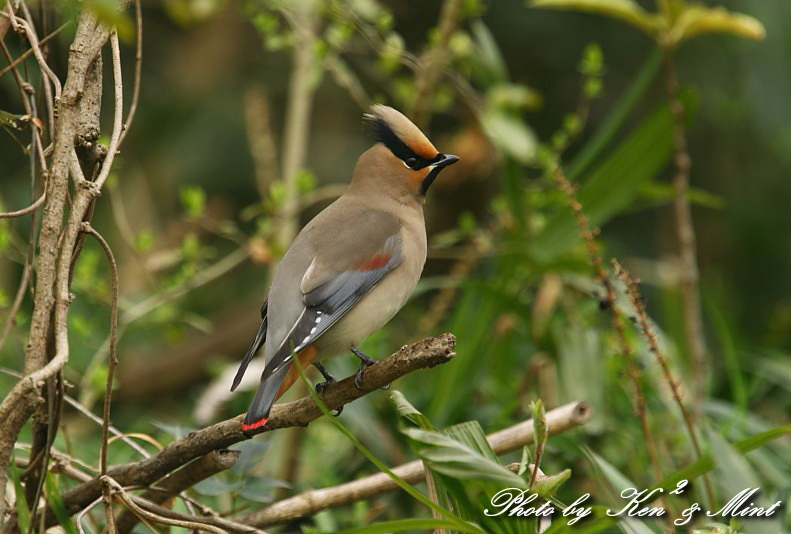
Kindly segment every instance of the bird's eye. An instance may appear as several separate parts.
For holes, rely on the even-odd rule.
[[[403,161],[406,167],[411,169],[414,170],[416,165],[417,165],[417,160],[415,157],[411,157]]]

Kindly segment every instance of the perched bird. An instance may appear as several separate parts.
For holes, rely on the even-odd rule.
[[[426,192],[443,168],[458,161],[458,156],[440,153],[417,127],[399,111],[383,105],[374,105],[362,120],[377,142],[357,160],[350,184],[343,195],[316,216],[301,230],[275,270],[267,298],[261,309],[261,322],[254,338],[242,360],[231,389],[238,386],[251,359],[260,353],[266,359],[261,381],[242,425],[243,432],[265,425],[273,404],[293,383],[298,375],[291,356],[297,355],[303,368],[315,364],[329,383],[332,379],[319,362],[328,357],[350,351],[362,360],[354,382],[358,388],[365,368],[376,362],[357,349],[359,343],[390,320],[402,307],[419,280],[426,258],[427,244],[423,208]]]

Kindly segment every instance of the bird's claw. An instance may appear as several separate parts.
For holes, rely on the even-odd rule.
[[[362,381],[363,375],[366,369],[378,361],[368,356],[358,349],[354,347],[350,347],[350,351],[358,357],[362,361],[359,368],[355,375],[354,383],[356,388],[359,390],[363,389],[362,385]]]
[[[323,394],[330,385],[336,382],[337,381],[333,378],[324,381],[316,384],[315,387],[315,391],[319,394]]]

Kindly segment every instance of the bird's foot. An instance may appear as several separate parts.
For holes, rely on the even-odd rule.
[[[362,378],[366,369],[379,361],[368,356],[358,349],[351,346],[350,351],[358,357],[362,361],[359,368],[355,375],[354,384],[357,389],[362,390]],[[389,383],[384,386],[380,389],[387,390],[390,388],[391,384]]]
[[[332,384],[336,382],[336,380],[326,369],[322,364],[315,362],[312,364],[317,368],[324,378],[325,380],[315,385],[315,389],[318,394],[323,394],[326,389]],[[343,410],[343,406],[342,406],[334,410],[333,411],[332,415],[337,417],[341,414]]]

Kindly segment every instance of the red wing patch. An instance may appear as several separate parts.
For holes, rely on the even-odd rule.
[[[355,270],[362,272],[371,271],[383,268],[392,257],[389,255],[375,255],[369,259],[359,262],[354,265]]]

